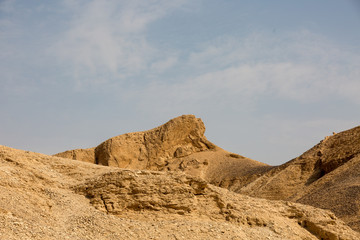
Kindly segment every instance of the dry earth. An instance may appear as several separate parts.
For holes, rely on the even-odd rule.
[[[352,129],[327,137],[318,144],[297,158],[280,166],[274,168],[267,172],[245,187],[233,185],[230,189],[243,194],[270,199],[275,199],[288,200],[306,204],[325,209],[329,209],[342,219],[355,230],[360,231],[360,126]]]
[[[253,198],[213,186],[201,178],[188,175],[181,172],[165,172],[142,170],[131,170],[98,165],[9,148],[0,145],[0,187],[1,191],[0,202],[0,239],[203,239],[359,239],[360,235],[347,226],[331,212],[296,203]]]
[[[212,184],[219,185],[225,185],[226,179],[235,180],[237,184],[242,186],[247,184],[255,179],[263,173],[272,168],[271,166],[224,150],[207,140],[204,135],[205,131],[205,126],[201,119],[197,118],[193,115],[184,115],[169,121],[163,125],[147,131],[123,134],[109,139],[94,148],[84,149],[77,149],[55,154],[55,156],[85,161],[107,166],[114,166],[122,168],[164,171],[182,171],[193,176],[201,177]]]
[[[240,193],[252,196],[276,200],[287,200],[306,204],[325,209],[331,210],[355,230],[360,231],[360,127],[345,131],[326,138],[314,147],[299,157],[280,166],[274,167],[256,161],[224,150],[208,141],[204,135],[205,127],[201,120],[192,115],[185,115],[180,117],[173,119],[161,126],[148,131],[124,134],[112,138],[102,143],[95,148],[70,150],[56,155],[62,157],[74,159],[106,165],[132,169],[143,169],[163,171],[182,171],[193,176],[199,177],[215,185]]]

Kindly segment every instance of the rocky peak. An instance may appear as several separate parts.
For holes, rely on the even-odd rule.
[[[204,137],[205,127],[201,119],[197,118],[193,115],[184,115],[173,119],[158,127],[144,132],[138,132],[125,134],[111,138],[99,145],[95,150],[95,162],[102,165],[122,167],[123,168],[160,170],[167,164],[170,159],[187,156],[195,152],[210,150],[216,147]]]
[[[105,141],[96,147],[91,149],[80,149],[72,150],[57,154],[56,156],[90,162],[101,165],[132,169],[167,171],[181,171],[196,177],[200,177],[213,184],[227,188],[238,187],[245,185],[256,176],[268,170],[270,166],[242,156],[228,152],[216,146],[207,140],[204,135],[205,131],[205,126],[201,119],[197,118],[193,115],[184,115],[173,119],[158,127],[147,131],[128,133],[111,138]]]
[[[317,154],[319,157],[320,162],[319,166],[324,173],[324,175],[332,171],[341,166],[356,156],[360,154],[360,127],[355,127],[355,128],[336,134],[332,136],[326,137],[320,144]]]

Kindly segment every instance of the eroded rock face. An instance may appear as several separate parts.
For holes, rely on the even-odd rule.
[[[330,173],[336,170],[342,171],[342,167],[346,168],[347,163],[357,159],[360,155],[360,126],[355,128],[326,137],[316,145],[298,157],[284,164],[272,168],[260,175],[247,186],[243,187],[239,192],[255,194],[257,196],[273,199],[279,199],[288,200],[293,199],[306,188]],[[350,174],[349,177],[355,174]]]
[[[95,148],[90,148],[86,149],[79,149],[71,150],[56,154],[53,156],[67,158],[75,160],[78,160],[91,163],[95,163]]]
[[[171,120],[165,124],[157,128],[143,132],[130,133],[114,137],[100,144],[95,150],[96,163],[107,166],[115,166],[123,168],[139,169],[162,170],[168,163],[170,159],[182,157],[189,155],[195,152],[210,150],[216,147],[204,137],[205,127],[201,120],[192,115],[184,115]]]
[[[206,181],[181,174],[172,174],[169,178],[165,173],[157,172],[138,171],[122,170],[124,171],[110,173],[88,182],[87,184],[76,187],[76,191],[84,194],[96,208],[105,212],[117,215],[129,211],[161,211],[164,213],[174,213],[182,215],[195,211],[197,203],[195,195],[204,195],[208,184]]]
[[[326,138],[319,144],[319,149],[317,153],[319,160],[319,168],[326,174],[332,171],[346,163],[358,155],[360,155],[360,126],[352,129],[342,132]]]
[[[213,184],[231,189],[238,188],[245,185],[255,177],[271,168],[266,164],[235,154],[226,151],[209,142],[204,135],[205,131],[205,126],[201,119],[197,118],[193,115],[184,115],[171,120],[163,125],[147,131],[141,132],[128,133],[111,138],[96,147],[93,154],[82,157],[81,153],[82,149],[73,150],[58,154],[56,156],[71,158],[89,162],[93,162],[100,165],[113,166],[130,169],[141,169],[164,171],[181,171],[196,177],[200,177]]]
[[[352,230],[330,212],[299,204],[286,202],[252,198],[213,186],[202,179],[192,177],[180,172],[165,172],[130,170],[101,166],[63,158],[13,149],[0,145],[0,188],[1,192],[0,203],[0,239],[12,240],[23,239],[72,239],[76,240],[91,239],[167,239],[192,239],[196,240],[209,239],[292,239],[296,240],[311,239],[360,239],[359,233]]]
[[[360,231],[360,211],[358,201],[360,194],[360,138],[360,126],[328,137],[300,156],[280,166],[272,167],[236,154],[230,153],[209,142],[204,136],[205,128],[201,120],[192,115],[185,115],[174,119],[159,127],[143,132],[129,133],[112,138],[104,142],[94,149],[94,154],[86,155],[78,154],[77,150],[65,152],[71,159],[83,160],[89,158],[89,162],[94,162],[101,165],[112,166],[131,169],[169,171],[181,171],[196,177],[200,177],[214,185],[223,187],[236,192],[258,197],[276,200],[285,200],[303,203],[333,211],[354,229]]]
[[[212,186],[202,179],[196,178],[181,173],[120,170],[122,171],[111,172],[90,180],[83,184],[74,187],[75,191],[85,195],[93,206],[103,212],[123,217],[135,214],[150,214],[160,219],[165,216],[174,218],[178,217],[202,219],[209,219],[245,227],[255,227],[261,229],[268,229],[274,233],[273,238],[278,239],[277,233],[281,234],[281,238],[290,239],[356,239],[359,235],[353,232],[329,211],[321,210],[295,203],[270,201],[262,199],[257,199],[232,193],[223,189]]]
[[[360,209],[359,205],[360,193],[360,126],[352,129],[327,137],[318,144],[297,158],[282,165],[274,168],[265,173],[245,186],[237,190],[237,192],[263,198],[294,201],[307,204],[325,209],[330,209],[339,217],[340,217],[354,229],[360,231]]]

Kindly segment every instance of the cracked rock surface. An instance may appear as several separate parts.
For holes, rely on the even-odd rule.
[[[281,201],[273,201],[255,198],[235,193],[212,185],[200,178],[187,175],[182,172],[165,172],[142,170],[129,170],[103,166],[30,152],[0,146],[0,226],[0,239],[320,239],[359,239],[360,235],[346,225],[331,212],[300,204]]]
[[[69,150],[55,155],[62,157],[111,166],[130,169],[153,170],[168,172],[175,172],[180,171],[195,177],[199,177],[214,185],[239,193],[267,199],[292,201],[330,210],[354,229],[360,232],[360,126],[352,129],[325,137],[321,142],[300,156],[279,166],[271,166],[224,150],[208,141],[204,135],[205,131],[204,122],[192,115],[184,115],[171,120],[163,125],[147,131],[124,134],[111,138],[94,148]]]

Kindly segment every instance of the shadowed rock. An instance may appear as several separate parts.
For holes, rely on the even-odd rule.
[[[92,164],[0,146],[0,187],[1,191],[0,204],[0,239],[76,239],[192,239],[196,240],[207,239],[351,239],[359,239],[360,235],[347,226],[330,212],[301,204],[253,198],[213,186],[202,179],[179,172],[163,172],[143,170],[128,170]]]
[[[143,132],[130,133],[111,138],[96,147],[95,152],[96,163],[108,166],[115,166],[123,168],[140,169],[145,169],[158,170],[166,166],[166,162],[170,159],[187,156],[193,153],[215,149],[215,145],[209,142],[204,135],[205,127],[201,120],[192,115],[183,115],[183,116],[173,119],[161,126],[154,129]]]
[[[303,203],[325,209],[330,209],[354,229],[360,231],[360,212],[359,208],[360,190],[360,127],[329,136],[299,157],[279,166],[273,167],[239,155],[224,150],[208,141],[204,135],[205,129],[203,122],[198,118],[192,115],[183,115],[170,121],[159,127],[147,131],[125,134],[111,138],[92,149],[79,149],[57,154],[59,156],[105,165],[131,169],[167,171],[181,171],[196,177],[200,177],[210,183],[236,192],[258,197],[277,200],[285,200]]]
[[[237,181],[242,186],[246,184],[253,179],[255,175],[262,173],[271,168],[266,164],[235,154],[226,151],[207,140],[205,136],[205,126],[201,119],[197,118],[193,115],[184,115],[173,119],[158,127],[147,131],[141,132],[128,133],[111,138],[105,141],[96,147],[93,154],[93,149],[80,149],[72,150],[54,155],[89,162],[93,162],[100,165],[111,166],[130,169],[142,169],[162,171],[182,171],[194,176],[200,177],[216,185],[230,188],[229,182]],[[89,153],[87,156],[83,152]]]
[[[87,149],[80,149],[70,150],[60,153],[54,155],[54,156],[72,159],[74,160],[78,160],[91,163],[95,163],[95,148],[91,148]]]
[[[259,177],[246,186],[236,190],[237,192],[263,198],[295,201],[322,208],[332,210],[339,217],[340,217],[354,229],[360,231],[360,209],[359,205],[360,199],[360,126],[352,129],[327,137],[318,144],[300,156],[291,161],[270,170]]]

